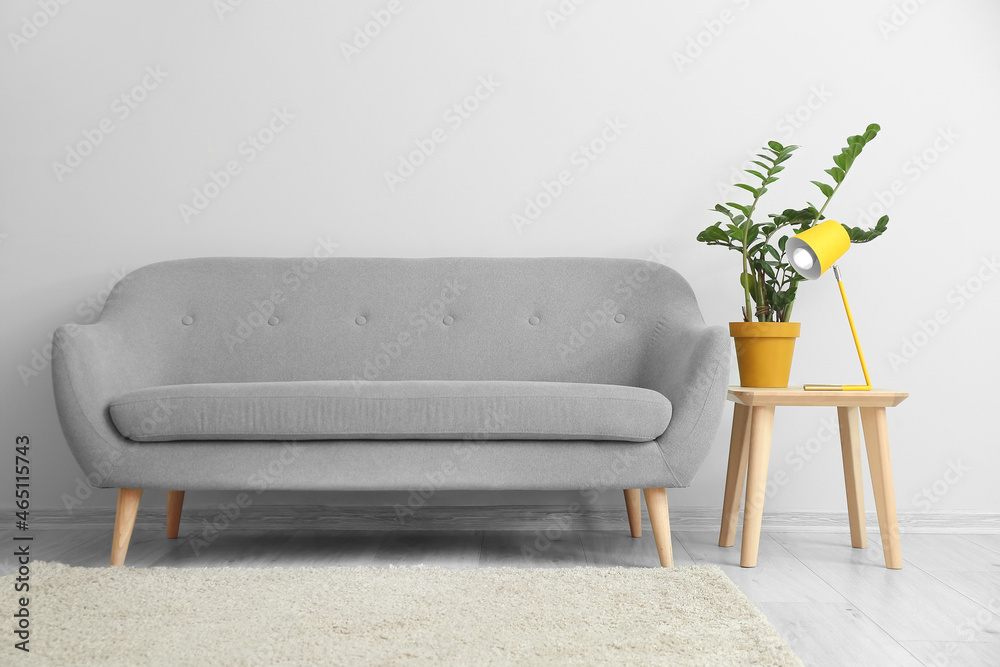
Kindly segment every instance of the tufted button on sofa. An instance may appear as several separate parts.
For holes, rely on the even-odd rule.
[[[53,370],[56,404],[69,447],[93,484],[120,489],[112,564],[123,564],[142,488],[168,489],[168,537],[177,536],[184,489],[245,489],[250,479],[261,479],[265,489],[338,490],[411,490],[448,465],[441,489],[544,490],[624,488],[633,535],[639,535],[639,489],[644,489],[662,565],[672,564],[665,489],[688,486],[705,457],[721,417],[728,382],[729,340],[723,327],[705,326],[689,285],[672,269],[649,261],[587,258],[293,259],[270,258],[205,258],[154,263],[129,274],[114,287],[99,320],[92,324],[59,328],[54,337]],[[281,456],[282,475],[259,476]]]

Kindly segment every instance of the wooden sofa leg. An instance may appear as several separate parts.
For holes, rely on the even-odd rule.
[[[673,567],[673,559],[666,489],[662,488],[648,488],[644,489],[645,500],[660,561],[661,567]]]
[[[640,538],[642,534],[641,505],[641,489],[625,489],[624,492],[627,513],[631,536],[634,538]]]
[[[139,502],[143,489],[120,488],[117,503],[116,516],[110,564],[116,568],[123,565],[135,523]]]
[[[167,511],[167,537],[174,540],[178,537],[181,514],[185,492],[184,491],[168,490]]]

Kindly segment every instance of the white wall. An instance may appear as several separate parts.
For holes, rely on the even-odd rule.
[[[31,435],[35,507],[59,508],[81,479],[57,423],[45,350],[51,330],[65,321],[88,321],[117,273],[164,259],[205,255],[308,255],[328,240],[342,256],[532,255],[662,256],[692,282],[710,323],[739,318],[738,257],[693,241],[716,218],[705,209],[741,193],[727,185],[750,151],[769,138],[803,145],[767,204],[772,210],[801,205],[847,136],[876,121],[885,129],[859,161],[828,214],[850,224],[896,185],[888,236],[855,249],[842,262],[875,383],[912,392],[913,396],[889,415],[899,510],[1000,510],[1000,450],[993,421],[998,313],[996,193],[1000,95],[1000,4],[988,0],[808,3],[789,0],[670,3],[589,0],[553,27],[548,14],[567,2],[406,2],[368,46],[348,60],[340,46],[390,2],[246,2],[220,15],[226,1],[156,3],[7,0],[0,9],[0,87],[0,298],[5,319],[0,340],[2,405],[0,507],[13,505],[12,443],[16,433]],[[845,506],[839,448],[821,409],[785,409],[778,412],[771,463],[771,509],[841,509]],[[804,286],[794,314],[803,324],[792,381],[849,382],[860,378],[833,278]],[[692,488],[671,492],[671,507],[720,505],[729,424]],[[565,168],[574,181],[534,223],[518,231],[510,218]],[[446,141],[393,192],[383,174],[440,126]],[[241,171],[204,210],[185,221],[178,208],[232,159]],[[625,125],[608,150],[581,172],[573,155],[611,119]],[[574,494],[442,494],[437,502],[571,502]],[[61,181],[52,165],[102,123],[113,130]],[[274,109],[286,110],[293,118],[251,162],[245,140],[269,124]],[[500,83],[459,126],[445,111],[477,90],[481,76]],[[272,494],[267,501],[385,502],[398,496]],[[92,507],[113,504],[114,491],[99,491],[85,500]],[[31,366],[35,352],[40,375],[23,380],[17,368]],[[132,110],[119,98],[145,83]],[[213,503],[229,494],[194,494],[193,503]],[[691,62],[678,66],[677,55],[690,48]],[[945,322],[921,332],[936,313]],[[889,356],[916,352],[899,365]],[[617,489],[605,501],[621,502]]]

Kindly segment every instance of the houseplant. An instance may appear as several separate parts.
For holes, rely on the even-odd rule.
[[[771,185],[779,180],[779,174],[798,146],[786,146],[770,140],[745,171],[752,183],[738,183],[734,186],[751,193],[752,199],[747,205],[733,202],[716,205],[712,210],[726,217],[698,234],[697,240],[708,245],[722,246],[741,254],[742,264],[739,279],[743,292],[742,322],[730,322],[730,331],[735,340],[742,386],[787,387],[795,338],[799,335],[800,323],[790,321],[799,283],[802,279],[784,259],[786,239],[824,220],[824,214],[861,152],[878,134],[880,127],[871,123],[862,134],[848,137],[846,146],[833,158],[834,166],[824,171],[833,182],[811,181],[825,197],[819,206],[809,203],[802,209],[785,209],[779,214],[767,214],[767,220],[761,221],[758,212],[761,200]],[[853,243],[869,242],[886,232],[889,218],[883,215],[873,228],[868,230],[844,225]]]

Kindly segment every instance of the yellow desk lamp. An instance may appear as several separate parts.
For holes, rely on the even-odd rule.
[[[840,223],[833,220],[827,220],[788,239],[785,250],[787,262],[801,275],[808,280],[815,280],[832,266],[840,291],[860,361],[866,385],[830,385],[808,384],[804,385],[804,391],[864,391],[871,390],[872,386],[844,287],[838,267],[834,264],[849,248],[851,243],[849,234]]]

